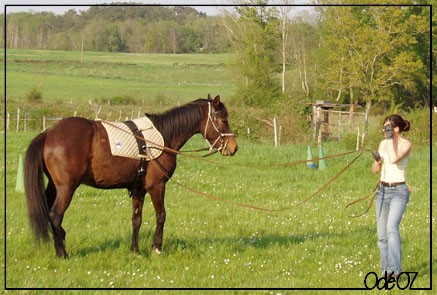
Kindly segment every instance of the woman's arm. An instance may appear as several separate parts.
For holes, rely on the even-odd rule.
[[[375,174],[380,173],[382,165],[382,163],[380,162],[378,162],[375,160],[372,165],[372,172]]]
[[[387,146],[386,144],[388,155],[388,159],[386,159],[389,163],[394,164],[406,156],[407,156],[410,151],[411,147],[411,143],[407,140],[404,139],[402,143],[401,147],[397,152],[394,146],[394,142],[392,139],[388,139],[390,140],[387,140]],[[399,141],[398,144],[400,144]]]
[[[371,169],[374,174],[380,173],[381,171],[382,163],[383,159],[381,157],[378,161],[376,160],[373,162],[372,167]],[[383,143],[381,140],[378,150],[378,152],[381,153]]]

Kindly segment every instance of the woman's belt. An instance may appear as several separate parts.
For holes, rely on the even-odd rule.
[[[382,186],[387,187],[394,187],[405,184],[407,182],[403,181],[405,182],[384,182],[382,181],[380,182]]]

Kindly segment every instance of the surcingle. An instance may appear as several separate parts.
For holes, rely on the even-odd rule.
[[[135,159],[139,159],[144,158],[148,161],[152,160],[158,157],[162,154],[162,148],[164,145],[164,140],[160,132],[155,127],[149,118],[144,117],[133,120],[130,120],[123,123],[117,123],[100,120],[106,130],[109,140],[112,155],[115,156],[125,157]]]

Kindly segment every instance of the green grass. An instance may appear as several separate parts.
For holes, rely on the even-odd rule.
[[[155,256],[150,249],[155,225],[154,212],[150,201],[146,202],[140,234],[140,255],[129,252],[131,233],[131,204],[126,190],[99,190],[84,186],[78,189],[66,214],[63,225],[67,232],[67,250],[70,256],[67,260],[55,258],[52,243],[36,247],[28,227],[24,194],[14,191],[19,153],[23,153],[34,134],[12,133],[7,135],[6,181],[6,286],[12,288],[279,288],[364,288],[363,278],[369,271],[379,272],[379,253],[377,248],[374,206],[368,214],[360,218],[349,218],[348,213],[361,210],[359,205],[350,212],[343,211],[347,203],[370,192],[378,178],[370,173],[371,157],[368,153],[364,155],[334,183],[319,195],[297,208],[281,212],[264,212],[247,209],[208,199],[186,191],[170,181],[167,187],[166,200],[167,215],[162,256]],[[276,209],[285,207],[310,195],[331,178],[355,156],[351,155],[335,160],[328,160],[328,168],[323,171],[314,171],[303,165],[287,167],[264,168],[217,165],[179,156],[175,179],[195,189],[207,192],[227,200]],[[414,287],[425,288],[430,287],[430,202],[429,147],[418,147],[413,149],[408,170],[409,185],[413,188],[411,199],[401,225],[404,270],[420,272]],[[233,159],[216,156],[208,158],[223,163],[236,164],[277,163],[306,159],[306,146],[282,146],[276,149],[267,144],[257,144],[241,141],[239,151]],[[339,143],[325,144],[325,154],[330,155],[344,151]],[[202,141],[197,136],[187,144],[186,149],[202,146]]]
[[[232,73],[229,68],[231,58],[230,54],[180,55],[105,53],[85,52],[82,62],[80,52],[45,51],[33,50],[19,50],[7,49],[7,93],[9,101],[27,102],[26,95],[31,89],[36,87],[42,90],[44,102],[71,101],[79,103],[109,99],[118,96],[130,96],[145,103],[157,100],[168,100],[183,103],[201,97],[206,97],[207,92],[216,95],[229,96],[233,89]]]
[[[349,214],[362,212],[367,204],[363,202],[345,212],[344,207],[352,201],[370,193],[378,178],[370,172],[371,157],[368,152],[328,188],[300,207],[281,212],[261,212],[210,200],[181,188],[175,182],[169,182],[166,195],[167,217],[162,255],[158,258],[150,251],[155,225],[154,211],[150,200],[146,202],[140,234],[140,255],[130,253],[131,225],[131,203],[126,190],[99,190],[84,186],[77,190],[63,223],[67,233],[67,250],[71,258],[67,260],[55,258],[53,243],[36,247],[29,229],[24,194],[14,190],[19,154],[23,154],[36,131],[25,133],[7,132],[6,171],[1,170],[6,177],[5,232],[1,239],[6,238],[6,286],[10,288],[302,288],[363,288],[364,275],[369,271],[379,272],[379,252],[377,247],[374,205],[366,216],[350,219]],[[131,114],[132,106],[108,106],[104,100],[122,96],[132,97],[141,102],[132,108],[137,112],[156,112],[199,97],[220,94],[230,110],[232,127],[244,133],[247,127],[243,119],[236,115],[259,116],[255,111],[237,109],[228,102],[235,89],[232,70],[227,66],[231,61],[231,55],[158,55],[99,53],[85,52],[82,64],[79,52],[23,50],[8,50],[7,75],[7,108],[20,107],[23,114],[38,106],[38,114],[55,110],[61,115],[70,114],[76,109],[81,116],[92,116],[102,105],[101,118],[115,120],[123,109],[123,117]],[[257,162],[264,164],[306,160],[306,141],[273,149],[272,143],[254,143],[240,136],[238,154],[232,158],[214,156],[209,159],[228,164],[251,165],[255,167],[220,165],[179,157],[174,179],[192,188],[235,202],[273,209],[284,208],[306,199],[344,167],[355,155],[329,161],[326,171],[309,170],[305,164],[287,167],[256,167]],[[430,287],[430,148],[427,116],[420,110],[414,113],[411,131],[407,135],[414,144],[407,173],[408,181],[412,189],[411,199],[401,225],[405,270],[420,272],[414,287],[425,288]],[[329,142],[324,145],[326,156],[354,149],[355,136],[341,142]],[[378,118],[372,118],[366,148],[375,148],[380,138]],[[39,105],[27,104],[26,94],[36,86],[41,86],[44,104]],[[187,144],[186,149],[204,147],[204,141],[196,137]],[[44,294],[65,293],[45,290]]]

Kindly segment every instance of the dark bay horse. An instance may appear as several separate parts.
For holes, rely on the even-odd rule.
[[[72,199],[75,190],[81,184],[103,189],[126,188],[131,191],[133,206],[132,224],[133,230],[131,250],[139,253],[138,239],[139,229],[142,222],[142,211],[145,195],[149,192],[156,214],[156,228],[152,248],[159,255],[162,250],[163,229],[166,216],[164,201],[166,183],[175,171],[177,151],[196,133],[201,133],[205,139],[225,156],[233,156],[238,148],[236,140],[228,124],[228,111],[217,95],[213,100],[208,94],[208,99],[199,99],[161,114],[146,114],[164,138],[164,152],[157,158],[146,163],[144,176],[138,186],[137,174],[141,160],[112,156],[108,142],[108,136],[101,122],[78,117],[66,118],[34,138],[27,150],[25,160],[25,188],[28,211],[31,226],[37,241],[49,239],[49,231],[52,233],[57,257],[67,257],[65,242],[66,232],[61,226],[64,215]],[[44,186],[44,173],[48,179],[48,185]]]

